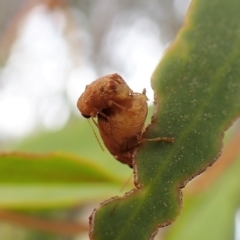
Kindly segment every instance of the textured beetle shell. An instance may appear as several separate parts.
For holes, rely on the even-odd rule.
[[[121,162],[125,163],[132,167],[132,153],[139,144],[142,137],[142,130],[144,127],[145,120],[147,115],[148,109],[146,100],[147,100],[146,96],[142,94],[137,94],[135,93],[126,99],[125,109],[121,109],[116,107],[108,108],[102,112],[107,115],[108,119],[98,113],[98,127],[103,141],[105,145],[111,154],[115,156],[115,158]]]
[[[85,90],[78,100],[77,105],[82,115],[87,118],[93,117],[97,117],[98,121],[98,128],[104,144],[111,154],[119,161],[132,167],[133,152],[138,146],[142,138],[142,132],[147,114],[148,110],[147,103],[147,98],[144,93],[134,93],[122,78],[122,77],[115,73],[100,78],[94,81],[89,85],[87,85]]]
[[[118,103],[122,101],[127,97],[133,92],[128,86],[121,76],[115,73],[113,74],[107,75],[96,80],[89,85],[87,85],[85,90],[80,97],[77,102],[77,106],[83,116],[88,118],[91,117],[96,117],[97,113],[109,107],[108,102],[110,100]]]

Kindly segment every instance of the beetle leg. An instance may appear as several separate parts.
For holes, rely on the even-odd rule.
[[[95,118],[93,117],[97,117],[96,116],[98,112],[99,111],[95,108],[92,109],[94,110],[90,113],[90,117]]]
[[[98,112],[99,116],[100,115],[109,121],[110,120],[112,119],[109,117],[109,116],[102,112]]]
[[[141,139],[140,142],[156,142],[160,141],[169,142],[174,142],[174,138],[166,137],[156,137],[158,138],[146,139]]]
[[[123,106],[111,100],[108,101],[108,106],[110,107],[114,105],[115,106],[122,110],[126,110],[128,109]]]
[[[122,110],[127,111],[133,114],[135,114],[135,112],[130,110],[123,106],[111,100],[108,101],[108,106],[111,107],[114,105],[115,106]]]

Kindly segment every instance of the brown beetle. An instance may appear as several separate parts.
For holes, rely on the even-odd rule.
[[[107,75],[98,79],[94,81],[89,85],[86,86],[85,90],[80,97],[77,102],[77,106],[83,116],[87,118],[92,117],[96,117],[97,113],[102,111],[102,110],[107,108],[111,105],[111,101],[121,104],[122,100],[123,102],[133,92],[122,78],[122,77],[115,73],[113,74]]]
[[[96,123],[105,146],[114,157],[121,162],[127,164],[132,168],[132,161],[133,153],[142,141],[164,141],[173,142],[174,138],[168,138],[142,139],[142,133],[148,110],[147,102],[147,98],[145,94],[145,90],[141,93],[135,93],[131,90],[123,79],[117,74],[112,74],[98,79],[86,87],[85,91],[78,100],[77,105],[83,116],[87,118],[93,117],[97,117],[99,123]]]
[[[147,114],[148,110],[146,99],[147,101],[145,94],[134,93],[127,97],[126,101],[123,106],[114,104],[114,106],[103,110],[103,111],[98,113],[98,127],[101,136],[105,145],[111,154],[118,160],[123,163],[125,163],[132,167],[132,154],[135,149],[139,144],[142,138],[142,132]]]

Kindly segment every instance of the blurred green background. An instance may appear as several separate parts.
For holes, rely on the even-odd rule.
[[[35,240],[46,239],[74,240],[88,239],[87,232],[88,216],[99,203],[112,196],[121,195],[133,186],[132,179],[128,181],[132,174],[131,169],[119,163],[106,151],[102,151],[87,121],[81,117],[76,107],[76,102],[86,85],[98,77],[108,73],[119,72],[134,91],[141,92],[145,86],[150,106],[154,98],[150,83],[151,74],[167,47],[174,38],[181,25],[190,1],[184,0],[117,0],[113,1],[101,0],[41,0],[37,1],[19,0],[0,0],[0,148],[1,152],[20,151],[31,153],[45,153],[54,152],[56,158],[60,156],[72,159],[63,167],[76,167],[76,177],[78,172],[85,171],[85,178],[60,183],[60,181],[46,183],[36,180],[35,168],[30,169],[29,182],[25,182],[16,174],[22,167],[12,160],[5,165],[1,162],[0,179],[0,239],[6,240],[21,239]],[[239,204],[239,148],[239,123],[237,122],[226,135],[226,153],[213,170],[207,170],[205,175],[191,182],[184,191],[182,214],[173,225],[160,230],[156,239],[176,240],[199,239],[237,239],[239,221],[236,214]],[[61,166],[54,162],[44,165],[48,170],[39,171],[40,176],[61,171]],[[18,180],[11,183],[13,176]],[[79,165],[71,165],[75,160]],[[91,165],[94,170],[89,172]],[[65,231],[70,226],[74,227]]]

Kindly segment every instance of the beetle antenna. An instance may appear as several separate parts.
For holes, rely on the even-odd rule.
[[[122,187],[121,187],[120,191],[121,193],[130,182],[133,176],[133,173],[131,173],[131,174]]]
[[[131,173],[130,177],[129,177],[122,187],[121,186],[120,192],[122,192],[129,183],[133,176],[133,173]],[[113,215],[118,205],[118,201],[114,206],[110,214],[111,215]]]
[[[90,126],[94,134],[95,138],[96,138],[99,145],[102,150],[104,151],[104,149],[95,131],[89,119],[87,119]],[[94,124],[98,127],[98,124],[93,120],[95,119],[91,118]]]

